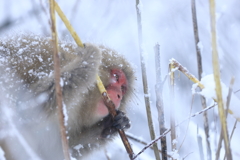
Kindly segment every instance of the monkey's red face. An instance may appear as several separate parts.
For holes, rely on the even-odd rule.
[[[127,90],[128,86],[128,83],[125,74],[122,70],[118,69],[112,69],[110,73],[109,85],[106,88],[108,94],[111,99],[115,105],[116,109],[118,109],[120,105],[122,99]],[[102,99],[98,102],[97,107],[97,115],[100,117],[105,117],[109,113],[107,108],[104,103]]]

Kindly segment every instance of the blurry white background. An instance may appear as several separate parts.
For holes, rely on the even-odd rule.
[[[137,79],[136,86],[136,93],[132,100],[128,114],[132,122],[132,127],[128,132],[135,136],[150,143],[150,137],[147,122],[142,84],[138,39],[137,17],[136,14],[135,1],[123,0],[116,0],[112,1],[108,0],[57,0],[60,6],[68,18],[83,42],[90,42],[107,45],[125,56],[135,66]],[[191,7],[191,0],[170,0],[166,1],[158,0],[141,0],[141,7],[143,38],[143,44],[144,54],[147,70],[152,113],[156,135],[159,136],[158,114],[156,109],[155,86],[156,82],[155,67],[155,56],[153,48],[156,43],[160,44],[162,75],[168,74],[168,67],[169,59],[173,58],[177,60],[193,74],[197,77],[197,62],[193,30]],[[236,0],[216,0],[217,34],[219,58],[222,80],[228,87],[231,77],[235,75],[235,83],[233,89],[235,91],[240,89],[240,73],[238,69],[240,68],[240,1]],[[51,35],[49,23],[48,0],[0,0],[0,36],[17,33],[21,31],[50,36]],[[206,146],[203,127],[203,116],[199,115],[191,119],[190,123],[186,122],[177,128],[177,143],[178,147],[184,142],[179,152],[178,159],[189,159],[201,160],[197,140],[197,127],[203,142],[204,153],[206,158]],[[209,0],[196,0],[196,4],[199,34],[202,50],[203,76],[213,72],[212,65],[211,38],[209,8]],[[175,96],[176,122],[180,122],[190,115],[192,95],[191,87],[193,83],[186,78],[182,73],[176,74]],[[214,160],[218,142],[218,137],[220,132],[218,115],[215,108],[208,111],[210,131],[210,138],[212,154]],[[112,159],[127,159],[128,157],[121,143],[120,139],[116,139],[111,145],[107,146],[107,151]],[[170,128],[169,121],[170,95],[168,81],[164,85],[163,95],[164,99],[166,127]],[[231,141],[233,160],[240,156],[239,144],[240,140],[240,130],[238,125]],[[73,40],[62,22],[58,17],[57,24],[58,34],[60,39]],[[192,113],[202,110],[199,95],[195,95],[193,106]],[[138,159],[155,159],[152,149],[147,149]],[[103,150],[92,155],[92,159],[106,159]],[[133,149],[136,154],[144,145],[131,141]],[[229,115],[228,122],[229,132],[231,132],[235,119]],[[170,137],[168,133],[167,139],[168,141],[168,150],[170,153]],[[239,91],[236,96],[240,97]]]

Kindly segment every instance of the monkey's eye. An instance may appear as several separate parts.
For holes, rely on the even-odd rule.
[[[115,73],[113,75],[115,78],[118,83],[119,81],[119,75]]]

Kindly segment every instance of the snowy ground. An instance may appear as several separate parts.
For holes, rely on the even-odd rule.
[[[144,104],[141,75],[140,57],[139,55],[137,21],[136,16],[135,1],[121,0],[110,1],[104,0],[89,0],[85,1],[72,0],[66,1],[62,0],[58,0],[60,6],[66,14],[83,42],[92,42],[106,45],[113,48],[126,57],[135,66],[137,79],[136,87],[137,91],[130,105],[129,114],[132,121],[132,127],[128,132],[132,134],[150,143],[150,141]],[[191,0],[170,0],[166,1],[154,0],[142,0],[141,10],[143,30],[143,46],[146,62],[152,111],[156,135],[159,135],[157,111],[155,105],[156,100],[155,97],[155,60],[153,47],[156,43],[160,44],[161,51],[162,75],[167,75],[169,59],[173,58],[177,60],[193,74],[197,77],[197,65],[191,14]],[[236,0],[216,0],[217,31],[218,47],[222,82],[228,87],[231,77],[235,76],[235,83],[232,91],[236,91],[240,89],[240,75],[237,68],[240,68],[240,29],[240,23],[239,19],[240,15],[240,1]],[[0,0],[0,36],[7,34],[13,34],[20,31],[36,33],[46,35],[50,35],[50,28],[48,22],[49,16],[46,0],[26,0],[22,1],[12,0]],[[179,152],[179,160],[180,158],[200,160],[197,138],[202,135],[205,158],[206,160],[206,146],[203,127],[203,120],[202,115],[198,115],[188,122],[184,123],[177,128],[177,146],[183,144]],[[207,0],[196,0],[196,5],[201,49],[202,53],[203,71],[203,76],[208,75],[213,73],[212,65],[211,44],[209,9],[209,4]],[[176,80],[175,91],[175,110],[177,123],[180,122],[190,115],[192,95],[192,82],[187,79],[184,75],[180,73]],[[218,141],[218,137],[220,133],[217,107],[208,111],[210,131],[210,137],[212,153],[212,157],[214,160]],[[112,148],[107,151],[112,159],[126,159],[125,151],[119,139],[115,140],[117,141],[106,148]],[[240,130],[238,125],[232,138],[231,144],[233,159],[237,159],[240,155],[239,145],[240,137]],[[165,110],[166,126],[169,127],[169,116],[170,100],[168,83],[166,82],[163,89]],[[58,32],[60,39],[71,39],[69,34],[62,22],[58,19],[57,24]],[[202,110],[199,95],[195,95],[192,109],[192,113]],[[153,152],[149,148],[138,159],[154,159]],[[143,145],[131,141],[135,154],[142,149]],[[229,131],[231,133],[235,119],[231,116],[228,116],[228,125]],[[92,156],[92,160],[98,157],[98,159],[107,159],[102,151]],[[236,92],[235,98],[240,98],[240,93]],[[170,153],[170,140],[167,148]],[[236,115],[240,115],[239,111],[236,109]],[[171,140],[168,134],[167,139]],[[0,148],[0,158],[2,153]]]

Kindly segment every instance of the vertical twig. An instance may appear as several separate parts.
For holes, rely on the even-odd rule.
[[[164,109],[163,98],[162,94],[163,90],[163,85],[164,81],[162,81],[161,72],[161,60],[160,49],[160,45],[158,44],[156,44],[154,48],[155,52],[155,58],[156,76],[156,84],[155,88],[156,96],[156,106],[158,110],[158,118],[160,131],[160,135],[162,135],[166,130],[165,126]],[[162,160],[167,160],[167,150],[166,137],[163,137],[161,140]]]
[[[227,119],[228,114],[228,110],[230,105],[230,101],[232,92],[232,88],[234,83],[234,77],[232,77],[229,88],[227,99],[225,114]],[[222,145],[223,135],[223,130],[221,127],[221,132],[219,138],[218,146],[216,154],[216,158],[214,159],[218,160],[219,158]],[[226,157],[226,152],[225,155]]]
[[[231,140],[233,135],[236,128],[236,126],[238,122],[238,120],[236,120],[233,127],[230,137],[230,142]],[[225,151],[224,160],[226,159],[226,153]]]
[[[219,116],[221,123],[221,125],[223,132],[224,141],[225,149],[227,157],[228,160],[232,160],[232,155],[230,147],[229,138],[227,128],[226,116],[224,111],[224,107],[222,97],[222,91],[220,79],[220,72],[218,58],[217,46],[216,29],[215,10],[215,2],[214,0],[210,0],[210,5],[211,23],[212,42],[212,58],[214,77],[216,88],[217,99],[218,105]]]
[[[175,68],[173,64],[171,63],[169,67],[170,67],[170,96],[172,99],[170,101],[171,112],[170,113],[170,121],[171,125],[170,123],[171,131],[171,143],[172,151],[175,152],[177,148],[176,143],[176,130],[175,126],[176,128],[175,121],[175,116],[174,101],[174,72],[171,71]]]
[[[192,17],[194,33],[195,43],[197,59],[198,69],[198,79],[201,80],[202,76],[202,71],[203,73],[202,67],[202,63],[201,50],[199,46],[200,44],[198,32],[198,27],[197,20],[196,9],[195,0],[192,0],[191,6],[192,8]],[[210,146],[209,137],[209,127],[207,111],[203,113],[204,123],[204,129],[206,138],[207,150],[207,156],[208,160],[211,160],[212,155]],[[201,101],[203,109],[205,109],[207,107],[206,104],[206,100],[202,95],[201,97]]]
[[[147,115],[148,120],[148,124],[150,132],[151,139],[153,140],[155,139],[155,135],[152,118],[150,103],[148,89],[147,76],[146,72],[146,68],[143,55],[142,44],[142,33],[141,16],[140,4],[141,5],[139,2],[141,0],[136,0],[136,5],[137,17],[138,27],[139,43],[139,47],[141,63],[142,77],[144,93],[145,102]],[[160,160],[160,156],[158,151],[158,147],[156,143],[153,145],[154,151],[154,153],[157,160]]]
[[[63,105],[62,102],[62,92],[60,84],[60,63],[58,51],[58,43],[56,27],[55,10],[54,0],[48,0],[50,1],[50,5],[51,23],[52,36],[53,48],[54,66],[55,84],[55,90],[56,98],[58,109],[58,115],[60,126],[61,138],[62,142],[63,152],[65,160],[70,160],[70,156],[68,151],[69,149],[68,145],[68,141],[66,137],[66,129],[64,123]]]

